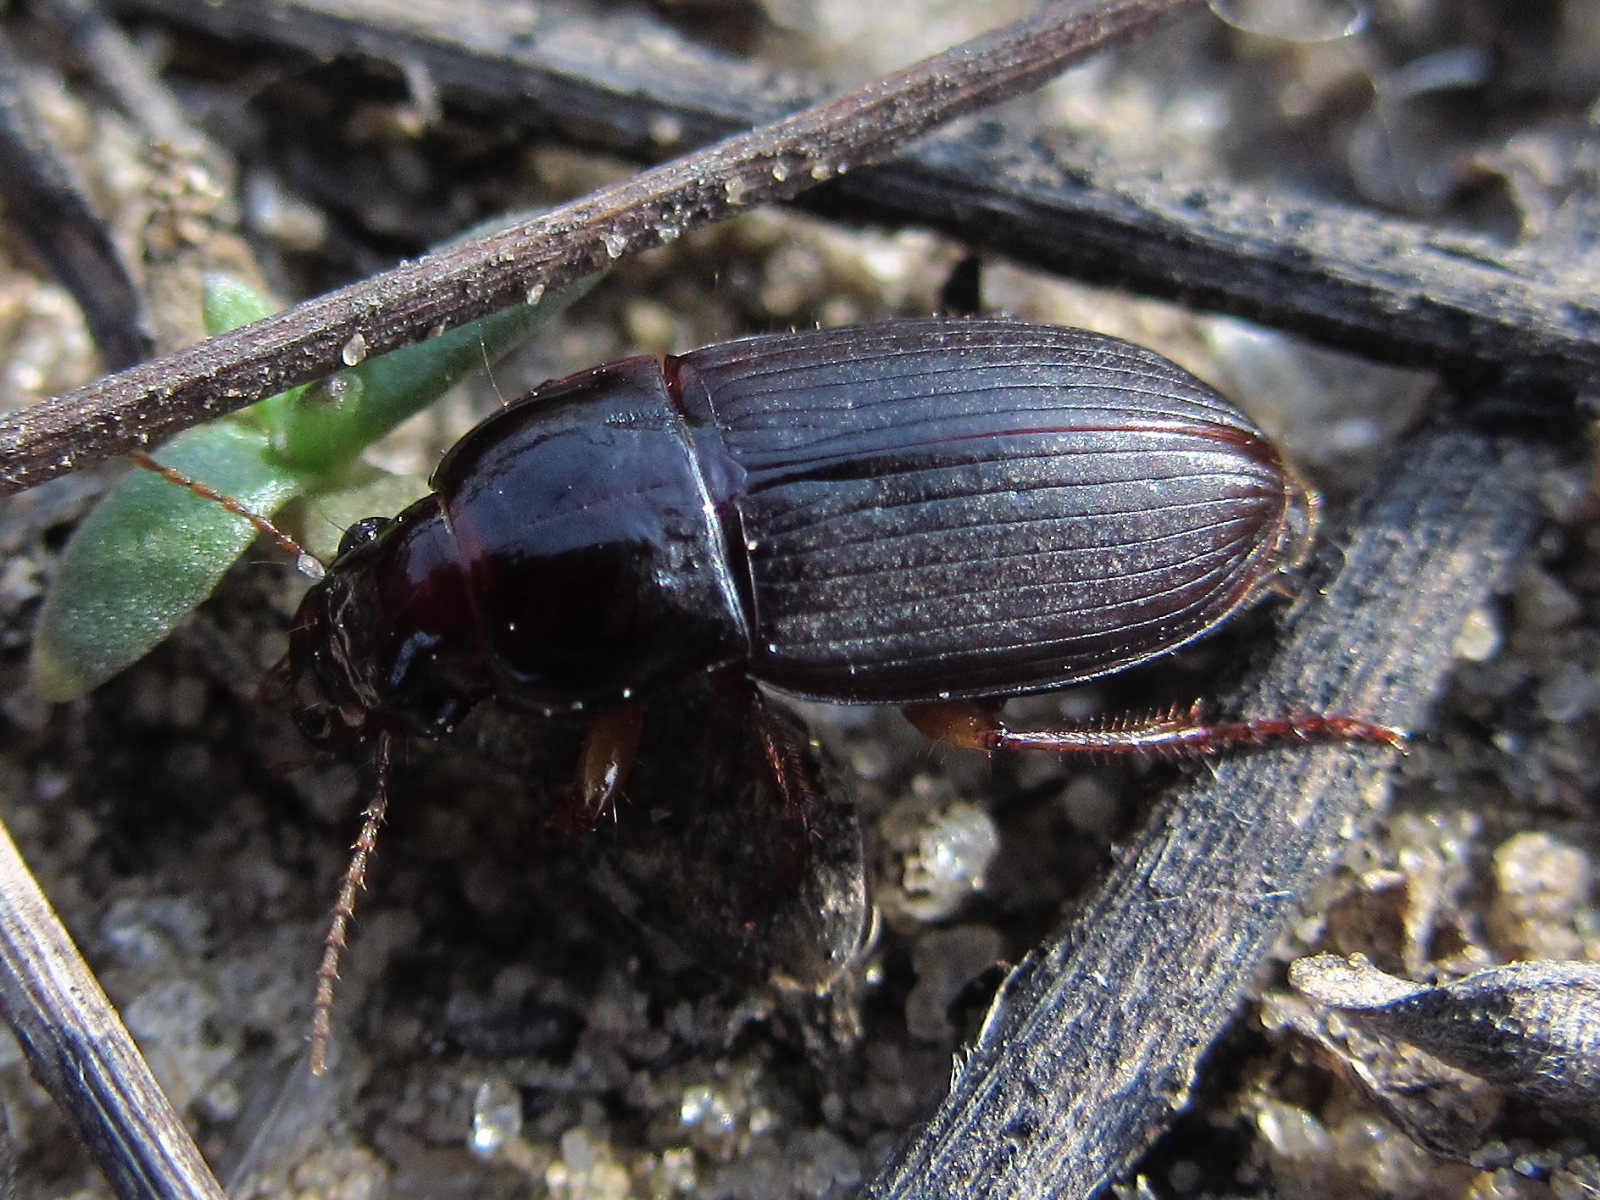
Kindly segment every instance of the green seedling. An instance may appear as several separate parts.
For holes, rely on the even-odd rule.
[[[363,450],[461,380],[524,341],[538,325],[584,290],[582,285],[553,291],[539,303],[501,312],[414,345],[368,360],[359,344],[346,349],[348,368],[329,380],[293,389],[170,439],[153,456],[157,463],[239,502],[233,510],[146,471],[133,471],[88,514],[67,546],[39,615],[33,655],[34,679],[45,698],[58,701],[82,696],[146,654],[212,593],[224,573],[255,539],[258,529],[236,509],[269,517],[293,499],[331,514],[350,508],[353,496],[371,488],[356,467]],[[214,335],[268,315],[271,306],[257,292],[229,276],[213,275],[206,280],[202,305],[207,331]]]

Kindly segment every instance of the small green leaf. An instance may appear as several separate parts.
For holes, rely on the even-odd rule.
[[[235,276],[219,271],[206,272],[202,279],[201,305],[203,325],[208,335],[215,336],[269,316],[276,310],[268,297]]]
[[[233,275],[218,271],[206,272],[202,279],[201,300],[203,326],[209,336],[216,336],[272,315],[277,309],[270,298]],[[295,404],[307,389],[305,384],[261,400],[248,407],[220,418],[273,431],[280,427]]]
[[[134,471],[88,515],[68,544],[38,618],[33,657],[34,678],[46,699],[63,700],[83,695],[147,653],[213,590],[226,569],[257,536],[250,522],[149,472]],[[301,489],[301,479],[270,457],[265,433],[226,420],[183,432],[160,451],[159,460],[234,497],[253,511],[270,514]]]

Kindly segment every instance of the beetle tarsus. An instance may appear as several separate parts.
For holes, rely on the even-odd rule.
[[[1210,737],[1211,745],[1198,752],[1211,753],[1241,747],[1265,745],[1285,742],[1372,743],[1403,749],[1409,737],[1405,730],[1355,717],[1309,713],[1297,713],[1283,718],[1262,718],[1201,724],[1200,729]]]

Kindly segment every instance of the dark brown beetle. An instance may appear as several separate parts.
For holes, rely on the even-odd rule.
[[[1269,590],[1281,570],[1300,561],[1309,531],[1306,497],[1262,432],[1218,394],[1155,353],[1092,333],[987,320],[929,320],[748,338],[665,359],[631,358],[543,386],[480,424],[449,453],[432,478],[434,492],[392,520],[373,518],[351,528],[325,580],[310,591],[296,620],[290,662],[306,734],[319,743],[357,741],[381,731],[440,735],[482,697],[542,712],[623,705],[689,673],[731,667],[784,692],[824,701],[911,704],[1055,689],[1161,656],[1207,632]]]
[[[1011,731],[986,701],[1090,680],[1174,651],[1251,605],[1304,557],[1312,529],[1309,499],[1260,429],[1208,386],[1153,352],[1100,334],[999,320],[927,320],[746,338],[667,358],[633,357],[545,385],[482,422],[450,451],[432,478],[433,493],[394,518],[358,522],[300,608],[280,675],[309,739],[328,748],[372,741],[382,776],[397,734],[444,734],[480,699],[535,712],[592,710],[596,716],[579,771],[576,825],[592,822],[615,795],[637,744],[639,704],[663,686],[699,672],[719,672],[750,706],[780,795],[801,814],[814,799],[798,779],[793,742],[765,712],[754,683],[812,700],[899,705],[931,736],[982,749],[1028,746],[1067,752],[1205,754],[1281,738],[1398,741],[1395,730],[1352,718],[1310,715],[1211,724],[1176,712],[1078,729]],[[382,812],[381,786],[344,885],[320,978],[314,1055],[320,1062],[336,958]]]

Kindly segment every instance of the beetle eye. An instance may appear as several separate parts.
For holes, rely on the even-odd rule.
[[[356,522],[345,531],[340,541],[336,556],[341,558],[350,552],[372,541],[392,522],[392,518],[378,517],[369,517]]]
[[[325,709],[313,709],[300,712],[296,717],[297,724],[302,735],[314,745],[320,746],[329,741],[333,731],[331,717]]]

